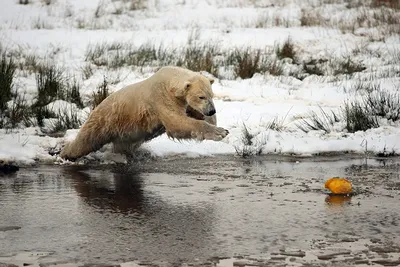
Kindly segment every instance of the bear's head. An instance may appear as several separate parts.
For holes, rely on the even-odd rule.
[[[187,107],[187,112],[189,116],[200,120],[204,119],[204,116],[213,116],[216,112],[213,100],[214,95],[211,86],[214,81],[212,78],[208,78],[200,74],[199,74],[184,82],[182,90],[177,90],[176,97],[180,98],[186,103]]]

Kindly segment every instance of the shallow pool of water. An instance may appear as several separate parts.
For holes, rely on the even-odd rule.
[[[198,159],[172,159],[143,162],[128,165],[94,167],[86,166],[40,166],[33,168],[23,168],[16,175],[0,177],[0,261],[20,265],[29,264],[110,263],[137,262],[144,264],[163,263],[172,265],[195,262],[205,264],[216,259],[236,257],[261,263],[280,264],[317,264],[337,261],[349,264],[375,264],[377,260],[396,261],[400,250],[400,191],[399,162],[395,160],[385,161],[358,159],[289,161],[282,159],[269,159],[241,160],[233,158],[204,158]],[[333,176],[345,177],[352,181],[355,191],[353,196],[341,197],[331,196],[323,189],[324,181]],[[336,251],[338,255],[328,256]]]

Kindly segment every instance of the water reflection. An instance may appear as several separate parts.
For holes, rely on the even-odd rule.
[[[351,196],[347,195],[343,195],[329,194],[325,199],[325,201],[328,205],[333,206],[343,206],[347,205],[351,203]]]
[[[98,209],[109,210],[122,213],[139,212],[143,209],[143,202],[144,200],[142,186],[142,179],[138,173],[134,172],[129,172],[114,173],[101,171],[90,174],[83,170],[77,169],[65,169],[64,174],[72,180],[72,186],[80,197],[89,205],[97,208]]]
[[[80,205],[81,213],[85,235],[90,240],[88,244],[80,248],[83,252],[87,248],[91,256],[104,257],[103,253],[116,258],[139,257],[143,260],[149,260],[162,259],[174,262],[184,259],[197,258],[213,255],[215,248],[213,238],[213,224],[215,217],[213,206],[209,203],[203,205],[199,203],[187,204],[180,202],[171,201],[165,198],[164,194],[153,190],[168,190],[168,187],[161,186],[153,189],[144,181],[152,177],[144,177],[140,172],[119,170],[111,171],[87,171],[75,168],[65,168],[63,172],[70,181],[70,186],[74,189],[84,205]]]

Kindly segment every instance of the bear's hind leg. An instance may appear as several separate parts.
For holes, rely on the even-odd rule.
[[[114,136],[104,130],[104,128],[100,127],[100,124],[94,123],[89,119],[82,127],[79,132],[75,140],[70,143],[66,144],[60,154],[62,158],[70,160],[75,160],[101,148],[101,147],[110,142],[111,142]]]

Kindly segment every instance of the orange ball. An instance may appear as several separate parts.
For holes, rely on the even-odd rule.
[[[326,181],[325,186],[325,188],[329,189],[332,193],[337,194],[348,194],[352,192],[352,184],[347,179],[335,177]]]

